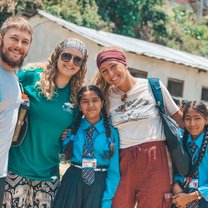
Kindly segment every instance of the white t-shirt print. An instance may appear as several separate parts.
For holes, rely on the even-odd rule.
[[[147,79],[137,78],[137,82],[127,93],[127,98],[125,102],[121,102],[121,96],[125,93],[117,89],[113,89],[110,95],[110,113],[112,120],[114,126],[118,128],[120,136],[120,147],[121,149],[129,147],[148,142],[157,141],[165,141],[165,137],[163,129],[162,121],[158,110],[156,106],[156,103]],[[169,93],[161,81],[160,83],[163,95],[163,99],[165,107],[169,115],[172,115],[178,111],[179,109],[172,99]]]

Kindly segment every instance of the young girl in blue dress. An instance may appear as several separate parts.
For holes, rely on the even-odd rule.
[[[204,103],[196,101],[192,101],[186,103],[183,109],[183,116],[185,127],[183,138],[183,144],[189,153],[191,157],[192,161],[192,172],[191,177],[186,177],[186,178],[179,176],[175,176],[175,182],[173,188],[174,195],[173,200],[175,207],[190,207],[197,208],[195,207],[204,208],[208,208],[208,149],[207,145],[208,141],[208,111]],[[191,193],[184,193],[182,187],[185,181],[187,182],[188,186],[188,192],[191,191]]]
[[[77,99],[80,111],[74,124],[74,127],[68,133],[68,138],[64,140],[64,149],[70,159],[70,166],[62,178],[61,186],[55,199],[53,206],[53,208],[112,208],[112,199],[115,193],[120,179],[119,166],[119,161],[118,142],[119,138],[117,130],[111,126],[108,120],[104,102],[104,97],[100,89],[93,85],[82,87],[78,94]]]

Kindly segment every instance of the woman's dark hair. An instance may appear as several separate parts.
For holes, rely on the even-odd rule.
[[[94,85],[90,85],[88,86],[84,86],[80,89],[78,93],[77,98],[78,105],[80,105],[80,104],[83,94],[84,93],[88,91],[92,91],[96,93],[99,98],[103,101],[103,106],[101,110],[101,114],[104,120],[104,124],[106,131],[106,138],[109,143],[109,148],[110,150],[108,155],[103,157],[110,159],[114,152],[114,145],[113,143],[114,141],[112,137],[111,132],[110,125],[106,110],[105,104],[105,100],[104,96],[102,92],[99,88]],[[75,136],[79,128],[83,115],[82,111],[79,111],[79,112],[75,120],[73,128],[71,130],[71,134]],[[72,147],[71,150],[69,151],[72,151]],[[72,143],[71,144],[72,146]]]
[[[199,101],[187,101],[184,106],[183,109],[183,120],[184,120],[187,113],[190,108],[194,109],[196,111],[202,115],[203,117],[208,118],[208,110],[206,106],[203,102]],[[203,156],[206,150],[206,149],[208,142],[208,125],[206,124],[204,128],[205,132],[205,136],[204,137],[202,146],[199,155],[198,159],[194,165],[196,167],[198,167],[199,163],[200,163]],[[187,146],[187,142],[189,133],[185,127],[185,129],[183,137],[183,145],[185,149]]]

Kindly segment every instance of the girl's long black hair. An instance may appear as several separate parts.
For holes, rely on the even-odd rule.
[[[77,102],[79,106],[84,92],[88,91],[92,91],[96,93],[99,98],[103,101],[103,106],[101,110],[101,116],[102,116],[104,120],[104,124],[106,131],[106,138],[109,144],[109,148],[110,150],[108,155],[104,155],[104,156],[106,159],[110,159],[112,156],[114,152],[114,146],[113,142],[114,142],[111,132],[110,124],[108,116],[106,110],[105,104],[105,100],[104,96],[102,92],[99,88],[94,85],[91,85],[87,86],[83,86],[79,91],[77,97]],[[71,130],[71,134],[75,136],[80,126],[83,115],[82,111],[80,110],[76,118],[72,129]],[[72,149],[73,141],[71,141],[67,146],[67,147],[64,151],[66,154],[68,159],[70,158],[72,153]]]

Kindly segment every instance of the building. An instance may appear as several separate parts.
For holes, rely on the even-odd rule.
[[[34,37],[30,52],[27,58],[27,62],[36,62],[45,61],[49,56],[51,52],[55,47],[57,43],[68,37],[74,37],[83,41],[87,46],[89,53],[87,78],[87,82],[89,82],[97,70],[96,68],[95,59],[97,52],[104,46],[115,45],[121,47],[126,51],[129,68],[132,74],[138,77],[159,77],[168,88],[171,94],[178,99],[197,100],[203,100],[208,102],[208,59],[173,49],[156,44],[141,40],[120,35],[102,31],[98,31],[84,27],[79,26],[39,10],[28,19],[33,26],[34,30]]]

